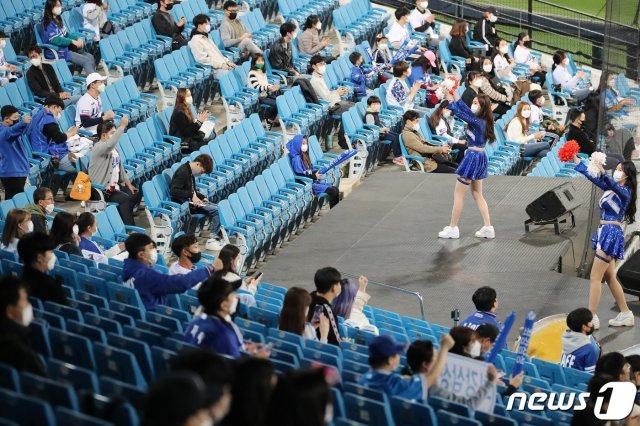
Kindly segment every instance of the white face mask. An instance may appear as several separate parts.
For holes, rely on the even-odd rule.
[[[308,145],[302,145],[301,147],[301,151],[304,152],[308,152]]]
[[[323,66],[319,66],[317,69],[318,74],[323,75],[324,75],[326,70],[326,66],[324,64]]]
[[[52,10],[53,15],[57,16],[61,15],[62,11],[62,7],[54,7]]]
[[[33,232],[34,226],[32,221],[28,221],[25,227],[25,233],[29,233]]]
[[[489,20],[491,20],[489,21],[493,23],[497,22],[498,18],[497,16],[493,15],[492,15]]]
[[[329,403],[326,408],[325,412],[324,419],[325,424],[332,424],[334,419],[334,415],[333,404]]]
[[[480,342],[476,340],[472,345],[469,351],[469,355],[474,358],[480,356],[481,352],[481,346]]]
[[[52,271],[55,267],[55,266],[57,259],[56,255],[54,253],[47,263],[47,269],[48,271]]]
[[[563,58],[562,64],[566,66],[567,65],[569,64],[569,58],[565,58],[564,60]]]
[[[49,214],[53,213],[54,209],[54,203],[52,203],[45,206],[45,211],[48,215]]]
[[[615,84],[615,79],[611,79],[607,81],[609,82],[607,83],[609,87],[613,87]]]
[[[293,32],[293,34],[291,38],[294,39],[298,38],[297,37],[297,31]]]
[[[408,75],[411,75],[412,71],[412,67],[410,65],[407,70]]]
[[[236,312],[239,301],[238,297],[234,297],[234,298],[229,307],[229,314],[232,315]]]
[[[613,178],[615,182],[620,182],[624,177],[624,173],[623,171],[615,170],[613,174]]]
[[[381,44],[379,44],[378,47],[380,49],[387,49],[388,45],[385,43]]]
[[[149,259],[152,265],[154,265],[157,263],[158,257],[158,253],[157,249],[153,248],[149,253]]]
[[[22,317],[20,323],[22,326],[27,327],[30,325],[33,319],[33,308],[31,304],[29,304],[23,309],[22,313]]]
[[[420,131],[420,127],[419,123],[417,123],[412,126],[412,127],[414,131],[418,132]]]
[[[193,103],[193,97],[191,96],[187,96],[185,99],[186,104],[188,105],[192,105]]]
[[[210,24],[206,24],[204,29],[204,33],[209,33],[211,30],[211,26]]]
[[[420,6],[422,9],[427,9],[428,5],[428,2],[422,2],[421,1]]]
[[[7,44],[6,40],[1,40],[0,43],[0,49],[4,49],[6,46],[6,42]]]
[[[209,418],[203,421],[200,425],[201,426],[214,426],[214,421],[210,416]]]
[[[34,58],[30,59],[30,63],[34,66],[38,67],[40,66],[42,61],[40,57],[36,57],[38,58]]]
[[[451,113],[451,111],[446,109],[443,112],[443,116],[446,118],[450,117]]]
[[[477,104],[472,104],[470,108],[470,109],[472,112],[472,113],[477,115],[480,109],[480,106]]]
[[[322,26],[322,23],[320,22],[318,22],[315,27],[317,30],[321,30]]]
[[[98,86],[97,89],[99,93],[103,93],[105,91],[106,87],[103,83],[102,85]]]
[[[472,83],[473,86],[477,88],[481,88],[483,84],[482,78],[476,78]]]
[[[77,225],[73,225],[72,231],[75,236],[79,235],[79,229]]]
[[[522,110],[521,114],[523,118],[529,118],[531,115],[531,111],[529,110]]]
[[[492,70],[492,65],[483,65],[483,71],[487,73],[490,73]]]
[[[507,54],[508,52],[508,45],[502,45],[504,46],[500,46],[499,51],[503,54]]]

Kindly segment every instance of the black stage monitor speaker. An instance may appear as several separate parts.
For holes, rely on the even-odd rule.
[[[627,293],[638,295],[640,296],[640,251],[638,251],[628,259],[625,262],[620,268],[617,275],[620,282]]]
[[[533,222],[541,222],[552,221],[566,213],[571,211],[578,207],[581,203],[576,194],[575,188],[571,182],[566,182],[548,191],[528,205],[526,208],[526,212]]]

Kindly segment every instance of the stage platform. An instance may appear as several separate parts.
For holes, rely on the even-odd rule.
[[[572,270],[583,243],[588,212],[586,206],[592,184],[583,179],[571,179],[584,204],[575,211],[577,228],[569,229],[564,225],[562,235],[555,235],[552,225],[536,229],[525,235],[526,206],[544,192],[562,183],[565,179],[502,176],[488,178],[484,184],[485,196],[489,204],[496,233],[495,240],[477,239],[473,234],[483,223],[470,193],[465,200],[465,210],[459,225],[462,238],[458,240],[440,240],[436,235],[449,221],[455,177],[450,175],[400,173],[389,168],[381,168],[363,182],[350,196],[308,228],[259,268],[264,274],[264,280],[289,287],[298,286],[313,290],[313,273],[322,266],[334,266],[344,274],[365,275],[372,280],[422,294],[427,320],[451,326],[450,311],[455,308],[459,309],[461,319],[473,310],[471,295],[478,286],[489,285],[497,289],[500,308],[497,315],[502,320],[510,310],[516,310],[520,326],[528,310],[534,310],[540,318],[587,305],[588,281],[576,277]],[[607,327],[607,320],[616,314],[611,296],[605,288],[599,314],[603,328],[595,335],[605,343],[605,351],[623,349],[640,341],[640,323],[633,329],[615,329]],[[421,315],[416,297],[370,284],[370,305],[414,316]],[[564,274],[557,271],[561,261],[565,268]],[[638,302],[630,304],[638,316]]]

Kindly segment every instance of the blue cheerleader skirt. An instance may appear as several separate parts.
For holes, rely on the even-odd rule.
[[[620,226],[612,224],[601,224],[592,237],[593,247],[594,250],[601,250],[606,254],[616,259],[624,259],[624,234],[622,229]]]
[[[486,153],[483,151],[478,151],[471,149],[467,149],[463,159],[456,170],[456,174],[463,178],[469,179],[470,181],[485,179],[488,174],[488,162]]]

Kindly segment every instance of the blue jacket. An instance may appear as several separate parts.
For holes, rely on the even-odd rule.
[[[354,91],[357,96],[366,96],[366,74],[362,67],[353,66],[350,76],[351,81],[356,85]]]
[[[312,188],[315,195],[323,193],[331,186],[330,184],[318,181],[315,174],[312,169],[307,167],[304,163],[301,151],[302,143],[304,136],[302,135],[296,135],[288,142],[286,146],[289,153],[289,157],[292,168],[295,174],[315,180],[314,181]]]
[[[624,222],[624,218],[631,199],[631,191],[629,187],[621,185],[615,182],[613,178],[606,173],[596,178],[590,175],[587,170],[587,166],[583,163],[580,163],[575,166],[575,171],[580,172],[589,180],[605,192],[599,201],[600,213],[600,220]]]
[[[21,136],[28,126],[24,121],[9,127],[0,124],[0,177],[21,177],[28,176],[30,167],[26,151],[20,139]]]
[[[475,330],[481,325],[487,323],[494,325],[500,330],[502,330],[503,326],[496,318],[495,314],[491,312],[477,311],[470,315],[461,321],[460,325]]]
[[[431,85],[431,80],[429,74],[425,72],[421,66],[415,66],[415,65],[411,67],[411,73],[409,76],[409,80],[412,86],[415,82],[420,82],[427,85]]]
[[[56,45],[58,49],[58,57],[67,61],[71,60],[70,51],[67,42],[67,38],[72,39],[68,34],[65,26],[59,27],[54,21],[50,21],[46,27],[43,27],[42,23],[37,26],[37,30],[39,31],[43,43]],[[55,59],[49,49],[44,49],[44,56],[48,59]],[[54,42],[52,40],[59,37],[59,39]]]
[[[66,142],[57,143],[44,135],[43,130],[46,125],[53,123],[58,124],[52,113],[43,107],[32,117],[32,122],[28,129],[29,137],[33,151],[45,153],[52,155],[56,155],[60,158],[66,156],[69,152]]]
[[[593,373],[600,354],[600,349],[591,336],[569,330],[566,330],[562,336],[562,349],[561,364],[562,366]]]
[[[387,373],[374,370],[370,370],[361,377],[357,384],[384,392],[388,397],[397,396],[406,399],[416,401],[421,401],[426,400],[428,391],[427,383],[422,375],[416,375],[408,377],[395,373]]]
[[[136,260],[130,259],[125,259],[122,273],[122,277],[124,285],[137,290],[144,305],[147,310],[154,310],[158,304],[165,304],[165,295],[183,293],[209,277],[209,271],[207,268],[197,269],[188,274],[180,275],[168,275],[163,273]]]
[[[486,144],[485,132],[486,124],[484,120],[475,115],[463,100],[462,98],[457,101],[449,104],[449,108],[456,117],[467,123],[467,128],[465,133],[467,137],[467,143],[469,147],[473,147],[484,148]]]
[[[221,355],[226,355],[237,359],[241,354],[243,339],[240,329],[233,323],[225,320],[217,316],[210,316],[205,314],[201,314],[194,319],[189,325],[185,334],[184,341],[190,344],[210,349]]]

